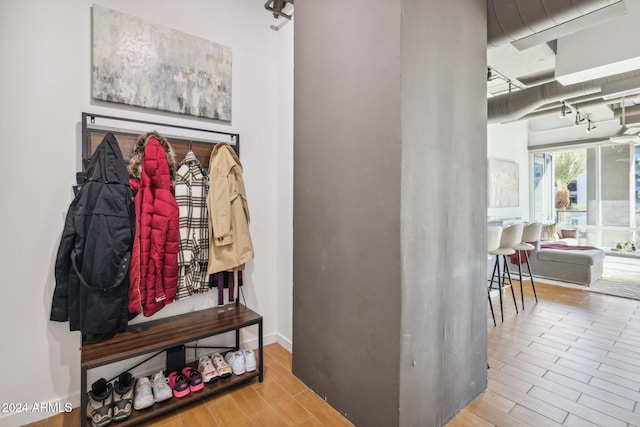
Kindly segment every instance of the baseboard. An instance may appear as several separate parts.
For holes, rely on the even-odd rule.
[[[265,346],[267,345],[276,343],[284,347],[287,351],[292,352],[292,342],[279,333],[271,333],[263,337],[263,343]],[[247,348],[253,349],[257,349],[259,344],[258,338],[256,337],[242,342],[242,347]]]
[[[254,337],[256,338],[249,339],[242,342],[241,345],[242,347],[252,349],[257,349],[259,345],[259,341],[258,337]],[[276,332],[271,334],[265,335],[263,337],[263,345],[267,345],[272,344],[277,342],[277,336]]]
[[[277,334],[277,340],[276,342],[283,347],[290,353],[292,353],[292,343],[290,340],[279,334]]]

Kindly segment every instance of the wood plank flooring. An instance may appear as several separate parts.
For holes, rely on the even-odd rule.
[[[354,426],[306,386],[291,373],[292,355],[279,344],[264,346],[264,357],[265,375],[262,384],[256,380],[245,383],[228,391],[202,400],[202,401],[139,425],[150,427],[204,427],[283,426],[315,427],[322,426]],[[27,425],[31,427],[66,427],[79,426],[79,416],[77,407],[71,413],[58,415]]]
[[[553,285],[537,284],[539,303],[535,303],[530,285],[525,282],[525,309],[516,315],[510,293],[505,298],[505,322],[500,322],[498,297],[493,298],[498,320],[497,328],[488,316],[488,354],[491,367],[488,371],[488,389],[447,425],[453,427],[528,426],[564,426],[571,427],[594,426],[640,426],[640,301],[621,298]],[[265,379],[264,383],[252,382],[142,425],[162,427],[221,426],[345,426],[352,425],[291,374],[291,354],[279,345],[265,346]],[[33,427],[75,426],[78,422],[77,410],[69,414],[60,415],[29,425]]]
[[[520,310],[519,287],[516,282],[519,313],[516,314],[510,292],[504,295],[505,321],[500,323],[498,296],[492,298],[498,324],[495,328],[489,313],[488,352],[490,368],[488,372],[488,388],[447,425],[451,427],[468,426],[593,426],[615,427],[640,426],[640,301],[593,293],[587,291],[540,283],[536,285],[539,301],[535,303],[529,282],[525,281],[525,311]]]

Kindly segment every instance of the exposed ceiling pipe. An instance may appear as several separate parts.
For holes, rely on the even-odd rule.
[[[571,98],[599,93],[603,85],[633,78],[640,77],[640,70],[629,72],[568,86],[563,86],[557,82],[552,82],[518,91],[494,97],[488,100],[488,123],[496,123],[517,120],[546,104],[565,100],[570,102]]]
[[[562,100],[573,106],[579,106],[583,109],[585,106],[596,107],[603,105],[610,105],[621,101],[622,95],[604,100],[604,99],[601,93],[594,94]],[[558,102],[550,102],[536,109],[535,111],[520,118],[520,120],[531,118],[533,116],[539,117],[544,115],[544,111],[552,110],[556,111],[558,107]],[[640,100],[640,95],[627,95],[626,100],[635,104]],[[591,103],[591,101],[596,101],[598,102]]]
[[[622,97],[605,100],[599,97],[586,101],[578,102],[575,99],[570,101],[571,105],[578,107],[578,110],[582,111],[591,108],[609,105],[618,104],[622,102]],[[545,106],[545,109],[535,111],[517,119],[508,122],[512,122],[556,115],[559,113],[561,105],[557,103],[554,105],[550,104]],[[626,111],[627,117],[640,112],[640,105],[635,103],[640,101],[640,96],[628,97],[624,98],[635,105],[626,107]],[[614,118],[621,118],[621,108],[614,106],[612,108]]]
[[[625,107],[626,112],[625,112],[627,119],[632,116],[639,114],[640,114],[640,105],[636,105],[632,106],[629,106]],[[622,108],[618,108],[614,109],[614,118],[621,118],[622,116]]]
[[[488,100],[488,123],[497,123],[517,120],[547,103],[564,100],[578,96],[588,95],[600,92],[600,86],[592,82],[588,82],[569,86],[562,86],[559,82],[552,82],[503,95],[493,97]]]
[[[512,120],[508,120],[511,122],[531,119],[550,116],[558,115],[560,111],[561,104],[559,102],[554,108],[550,108],[543,110],[532,112],[526,115],[519,118]],[[615,103],[617,100],[614,99],[607,101],[600,98],[594,100],[577,104],[571,102],[572,106],[577,106],[579,111],[583,111],[584,109],[596,107],[609,104]]]
[[[547,83],[555,80],[554,70],[547,70],[542,72],[525,76],[518,77],[518,81],[528,87],[535,86]]]
[[[606,19],[626,13],[626,7],[623,0],[487,0],[488,22],[487,30],[488,44],[492,46],[500,46],[509,42],[520,49],[534,42],[533,38],[539,39],[535,43],[547,42],[591,25],[596,21]],[[639,76],[640,72],[627,73],[568,86],[563,86],[554,80],[518,91],[493,97],[488,102],[488,122],[493,123],[517,120],[550,103],[561,101],[570,101],[577,97],[590,97],[601,92],[602,85]],[[549,76],[540,76],[536,83],[547,80]]]
[[[496,47],[508,43],[512,43],[520,49],[534,44],[539,44],[576,31],[592,24],[588,18],[582,26],[578,19],[613,5],[624,6],[623,0],[528,0],[524,1],[510,0],[488,0],[487,5],[488,33],[487,31],[488,45]],[[542,34],[536,41],[521,41],[526,38],[544,32],[549,34]],[[610,13],[617,16],[622,12],[617,10]],[[517,45],[520,40],[522,46]],[[604,17],[598,17],[601,21]],[[608,12],[604,10],[604,15]]]
[[[622,114],[621,121],[621,128],[613,135],[609,137],[609,141],[616,143],[636,143],[640,142],[640,127],[634,126],[627,126],[626,121],[626,107],[625,98],[623,95],[621,105]]]
[[[602,95],[598,92],[599,93],[589,95],[561,100],[566,102],[572,105],[577,105],[584,106],[587,102],[598,100],[600,104],[603,102]],[[529,118],[530,114],[534,114],[543,112],[547,110],[555,110],[558,106],[558,102],[552,102],[544,105],[538,108],[533,112],[520,118],[525,119]],[[611,101],[606,102],[606,104],[611,104],[616,101],[612,99]]]

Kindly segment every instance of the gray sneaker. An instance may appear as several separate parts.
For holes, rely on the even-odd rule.
[[[257,368],[256,358],[254,352],[248,349],[243,349],[239,351],[243,354],[245,361],[246,371],[249,372],[255,371]]]
[[[244,356],[241,351],[230,351],[225,356],[225,360],[232,370],[234,375],[243,375],[246,371],[245,360]]]
[[[168,384],[168,379],[164,375],[162,370],[153,376],[151,381],[153,390],[153,394],[155,402],[161,402],[169,399],[172,397],[173,393],[171,388]]]
[[[134,408],[137,410],[148,408],[154,404],[154,399],[151,386],[150,379],[147,377],[142,377],[137,380],[135,387],[134,404]]]

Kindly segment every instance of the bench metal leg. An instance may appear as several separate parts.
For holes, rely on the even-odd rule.
[[[80,426],[85,427],[87,424],[87,412],[86,414],[87,408],[87,367],[81,367],[81,387],[80,406],[79,410],[80,416]]]

